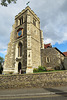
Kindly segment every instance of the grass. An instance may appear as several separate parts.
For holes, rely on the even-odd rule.
[[[54,70],[50,71],[45,71],[33,72],[34,73],[39,73],[50,72],[55,72],[62,71],[66,71],[64,70]]]

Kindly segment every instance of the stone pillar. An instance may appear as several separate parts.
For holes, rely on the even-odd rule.
[[[15,68],[14,72],[15,74],[18,73],[18,60],[17,62],[18,54],[18,42],[15,47]]]
[[[15,60],[18,56],[18,44],[17,42],[15,49]]]
[[[14,73],[17,74],[18,72],[18,62],[16,60],[15,64],[15,68]]]
[[[20,20],[18,20],[18,27],[20,24]]]
[[[26,73],[33,73],[32,62],[32,56],[31,43],[31,36],[27,36],[27,68]]]
[[[26,73],[33,73],[32,62],[32,56],[31,43],[31,37],[30,24],[29,23],[31,22],[30,18],[29,11],[27,11],[27,15],[28,13],[27,18],[27,66]]]
[[[44,49],[44,45],[43,36],[43,32],[41,30],[41,49]]]

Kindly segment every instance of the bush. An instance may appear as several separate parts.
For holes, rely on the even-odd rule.
[[[34,68],[33,71],[34,72],[38,72],[38,68]]]
[[[38,67],[38,72],[43,71],[47,70],[46,69],[45,67],[39,66]]]
[[[46,71],[46,68],[41,66],[38,66],[38,68],[34,68],[33,71],[34,72],[42,72]]]

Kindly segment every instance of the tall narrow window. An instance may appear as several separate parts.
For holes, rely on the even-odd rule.
[[[48,57],[46,57],[46,63],[50,63],[50,58]]]
[[[16,20],[16,26],[18,26],[18,20]]]
[[[36,21],[37,20],[33,19],[33,25],[36,26]]]
[[[22,23],[23,25],[23,15],[21,19]]]
[[[22,43],[19,43],[18,48],[18,57],[21,57],[22,55]]]
[[[19,18],[20,22],[20,26],[22,24],[22,20],[20,19]]]
[[[23,23],[23,16],[18,20],[20,21],[20,25],[24,24]]]

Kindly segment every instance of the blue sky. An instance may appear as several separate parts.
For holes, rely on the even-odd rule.
[[[54,43],[56,44],[52,46],[54,47],[56,47],[62,52],[63,52],[67,51],[67,41],[63,42],[62,44]]]
[[[44,39],[44,43],[51,43],[53,47],[57,47],[60,51],[64,52],[67,51],[67,0],[30,0],[30,3],[29,5],[31,9],[35,12],[40,19],[41,29],[43,32]],[[0,56],[5,57],[5,56],[7,52],[8,42],[9,44],[10,38],[10,34],[12,30],[12,26],[14,23],[15,16],[24,9],[25,9],[26,5],[26,4],[29,0],[17,0],[17,3],[15,4],[11,3],[13,4],[8,5],[8,7],[4,7],[0,5]]]
[[[0,53],[0,56],[4,58],[5,58],[5,55],[2,53]]]

